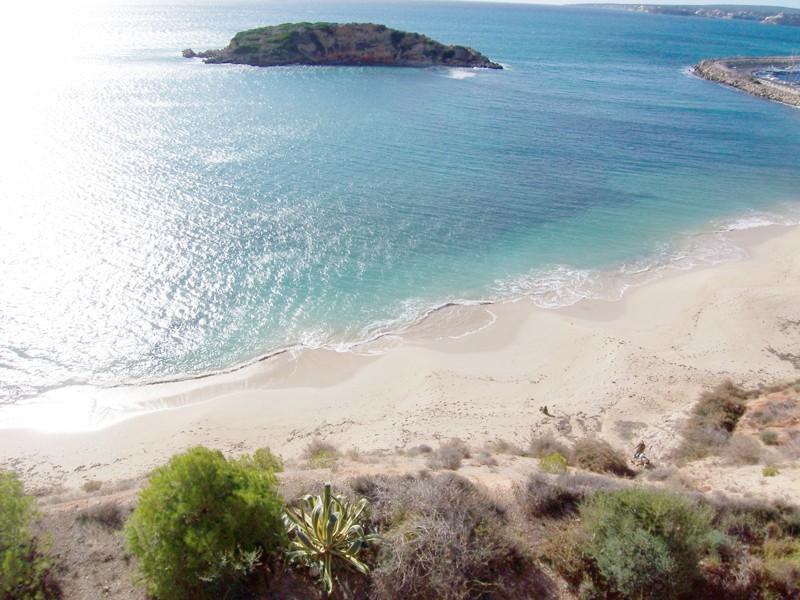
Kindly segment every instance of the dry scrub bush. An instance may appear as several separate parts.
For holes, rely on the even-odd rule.
[[[792,418],[795,414],[797,401],[793,398],[787,398],[769,402],[753,412],[750,417],[760,425],[770,425],[782,423]]]
[[[308,460],[309,467],[317,469],[326,468],[335,468],[337,465],[337,460],[340,454],[338,449],[335,445],[320,438],[315,438],[307,444],[302,453],[301,457]]]
[[[558,476],[546,475],[542,473],[533,473],[527,479],[524,485],[517,486],[515,490],[516,499],[521,505],[525,513],[532,518],[558,518],[577,512],[579,503],[587,496],[601,490],[618,489],[620,484],[617,480],[602,476],[583,473],[574,475],[564,474]]]
[[[433,451],[432,447],[426,444],[420,444],[409,449],[406,453],[408,456],[413,457],[417,456],[421,454],[429,454]]]
[[[95,480],[91,480],[83,483],[81,487],[82,490],[88,493],[91,493],[97,491],[102,487],[103,483],[102,481]]]
[[[121,530],[129,514],[127,510],[116,500],[101,502],[85,508],[79,511],[76,517],[77,521],[82,523],[95,522],[111,530]]]
[[[568,463],[572,461],[572,452],[569,446],[561,441],[556,439],[551,431],[543,435],[532,435],[528,442],[528,451],[530,455],[536,458],[541,458],[549,456],[555,453],[559,453],[567,459]]]
[[[633,477],[636,473],[629,468],[624,457],[606,441],[593,437],[588,437],[577,440],[573,448],[575,464],[580,467],[598,473],[611,473],[618,476],[627,477]]]
[[[751,500],[715,495],[708,500],[715,512],[713,524],[727,536],[728,542],[722,546],[717,556],[705,561],[702,566],[704,582],[703,598],[767,598],[800,599],[800,508],[780,503]]]
[[[431,469],[436,470],[444,469],[455,471],[461,467],[462,460],[470,457],[470,452],[465,442],[458,438],[454,437],[442,443],[439,449],[428,456],[427,464]]]
[[[753,438],[745,435],[737,434],[731,437],[724,449],[722,453],[727,462],[733,465],[753,465],[758,464],[765,458],[766,454],[765,450],[761,444]]]
[[[800,459],[800,436],[796,431],[793,435],[785,439],[779,448],[779,452],[782,457],[787,460],[796,460]]]
[[[374,497],[372,518],[383,530],[384,537],[373,573],[374,597],[383,599],[408,598],[437,598],[460,599],[484,597],[517,597],[511,590],[525,578],[521,574],[530,571],[531,565],[507,535],[505,515],[485,490],[454,474],[429,476],[373,479],[366,495]]]
[[[455,448],[441,448],[428,456],[426,463],[431,469],[436,470],[444,469],[454,471],[458,470],[461,466],[463,458],[462,452]]]
[[[486,466],[490,467],[498,465],[498,461],[488,452],[484,450],[479,452],[474,458],[475,463],[482,466]]]
[[[647,477],[648,481],[661,482],[667,481],[679,473],[677,468],[669,466],[658,466],[648,472]]]
[[[727,443],[739,420],[746,410],[746,401],[748,394],[742,389],[729,382],[725,382],[710,392],[703,393],[694,407],[683,433],[683,440],[672,457],[683,462],[701,459],[711,455],[718,454]]]
[[[758,593],[761,565],[758,559],[750,555],[746,548],[740,545],[723,544],[716,553],[707,555],[699,564],[699,573],[701,580],[695,587],[693,591],[695,598],[714,600],[722,599],[729,600],[748,600],[761,597]]]
[[[523,456],[527,453],[518,445],[501,438],[497,438],[486,445],[487,449],[496,454],[508,454],[514,456]]]

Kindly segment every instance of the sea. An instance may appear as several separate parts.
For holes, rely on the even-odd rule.
[[[733,20],[686,18],[583,7],[437,1],[79,1],[45,4],[32,0],[1,25],[5,50],[0,104],[0,427],[44,426],[54,429],[92,429],[137,413],[134,391],[228,372],[290,352],[315,349],[371,354],[391,351],[392,341],[445,308],[525,301],[546,308],[564,307],[585,298],[618,300],[630,286],[645,284],[669,271],[742,259],[745,253],[725,237],[733,229],[800,223],[800,110],[749,96],[694,77],[690,66],[707,57],[800,54],[800,29]],[[261,26],[298,21],[373,22],[474,48],[505,67],[501,70],[372,67],[257,67],[205,64],[180,53],[225,47],[236,32]],[[455,321],[448,334],[464,335]]]

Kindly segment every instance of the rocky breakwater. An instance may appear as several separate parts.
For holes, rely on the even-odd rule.
[[[332,23],[299,23],[269,26],[237,33],[226,48],[196,53],[190,49],[182,51],[186,58],[198,57],[211,64],[228,63],[258,66],[313,65],[385,66],[422,67],[437,66],[501,69],[501,65],[493,62],[478,52],[465,46],[445,45],[420,34],[401,31],[381,25],[361,23],[342,24]]]
[[[793,68],[800,65],[800,57],[782,56],[784,57],[759,57],[712,59],[704,60],[694,66],[693,72],[702,78],[730,86],[756,96],[794,106],[800,106],[800,86],[784,83],[774,77],[764,76],[777,70]]]

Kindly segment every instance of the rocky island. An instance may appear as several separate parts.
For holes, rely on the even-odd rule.
[[[288,23],[238,32],[226,48],[196,53],[192,49],[183,50],[183,56],[189,58],[200,57],[206,63],[216,64],[225,63],[259,66],[311,65],[384,66],[421,67],[437,66],[503,69],[499,65],[473,49],[458,45],[446,45],[420,34],[402,31],[375,24],[361,23]]]
[[[694,66],[693,71],[698,76],[708,80],[730,86],[753,95],[794,106],[800,106],[800,56],[780,56],[778,57],[748,57],[704,60]]]

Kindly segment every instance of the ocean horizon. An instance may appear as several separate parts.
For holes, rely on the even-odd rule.
[[[670,271],[741,259],[744,253],[723,234],[731,230],[800,222],[800,111],[695,78],[690,67],[704,58],[800,53],[800,27],[772,27],[753,22],[675,17],[574,7],[438,2],[159,2],[74,5],[43,29],[41,46],[32,40],[28,57],[10,64],[0,120],[6,160],[0,176],[4,217],[0,222],[0,427],[33,426],[45,411],[61,414],[72,401],[81,410],[64,428],[95,428],[141,411],[141,386],[198,379],[305,348],[365,353],[389,351],[392,343],[373,343],[402,334],[444,308],[526,300],[548,309],[570,305],[584,298],[611,300]],[[373,22],[472,47],[505,67],[502,71],[442,68],[304,67],[255,68],[182,59],[181,50],[222,48],[238,30],[295,21]],[[452,335],[466,334],[455,321],[448,326]]]

